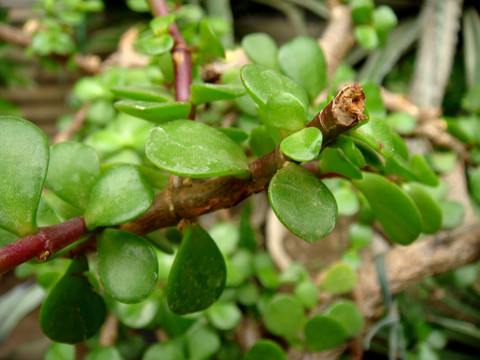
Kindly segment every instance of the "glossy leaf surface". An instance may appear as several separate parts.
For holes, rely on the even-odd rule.
[[[261,120],[266,126],[294,132],[303,129],[304,127],[306,116],[306,111],[304,106],[297,97],[289,93],[275,93],[268,100],[265,109],[261,108],[259,110]]]
[[[300,36],[282,46],[279,51],[278,55],[280,66],[283,72],[295,80],[305,88],[311,100],[315,98],[326,85],[327,81],[327,72],[325,59],[323,52],[315,39],[304,36]]]
[[[352,300],[342,299],[337,301],[328,308],[326,312],[327,316],[335,320],[342,325],[348,336],[351,337],[355,336],[361,332],[364,326],[365,322],[363,316],[360,311]]]
[[[301,330],[305,324],[306,318],[302,305],[295,297],[285,294],[277,294],[267,305],[264,312],[264,320],[266,328],[273,334],[292,338],[296,336]]]
[[[198,177],[205,177],[229,175],[247,175],[249,171],[249,163],[241,147],[223,133],[205,124],[186,120],[180,120],[168,123],[160,127],[152,129],[146,145],[146,154],[148,159],[159,168],[170,173],[181,176]]]
[[[181,245],[171,269],[168,281],[167,290],[167,298],[169,307],[175,314],[185,314],[204,310],[216,301],[222,292],[225,285],[226,277],[226,272],[225,263],[223,258],[215,243],[205,230],[198,225],[186,228]]]
[[[90,282],[83,274],[88,268],[87,260],[83,257],[77,260],[74,260],[68,269],[66,274],[62,277],[49,294],[42,305],[39,316],[41,329],[48,337],[54,341],[65,343],[79,343],[93,336],[99,329],[104,321],[106,313],[106,308],[103,299],[96,293],[92,289]]]
[[[101,176],[92,188],[90,197],[85,212],[85,221],[89,230],[99,226],[113,226],[137,218],[148,210],[153,201],[153,192],[151,188],[135,166],[124,164],[113,167]]]
[[[263,33],[255,33],[246,35],[242,39],[242,46],[248,58],[254,63],[273,69],[278,70],[279,68],[277,57],[278,50],[275,42],[272,37],[267,34]]]
[[[110,296],[119,301],[125,303],[137,303],[147,298],[152,292],[156,284],[158,273],[158,265],[157,258],[150,243],[144,239],[134,234],[125,231],[114,229],[105,229],[98,238],[98,271],[102,285]]]
[[[337,205],[334,197],[328,188],[314,175],[309,172],[301,166],[292,163],[278,171],[272,179],[268,189],[269,201],[276,215],[283,224],[295,235],[309,242],[313,242],[324,237],[333,230],[336,222],[337,214]]]
[[[358,179],[362,178],[362,174],[358,167],[354,164],[337,148],[327,147],[321,154],[319,157],[319,167],[323,174],[333,173],[334,174],[340,174],[353,179]]]
[[[150,102],[163,102],[174,101],[174,96],[163,88],[157,87],[135,86],[118,86],[110,88],[110,89],[116,96],[129,99]]]
[[[157,343],[153,345],[147,350],[143,356],[142,360],[157,360],[161,359],[170,360],[186,360],[186,358],[181,347],[177,341],[173,340],[168,340],[161,343]]]
[[[83,144],[74,142],[65,142],[54,145],[51,149],[50,159],[46,181],[47,187],[65,201],[79,208],[84,209],[87,204],[90,191],[100,173],[100,168],[98,156],[93,148]]]
[[[321,315],[316,315],[309,319],[305,327],[305,335],[307,348],[312,351],[324,351],[335,347],[347,340],[347,334],[342,325],[335,320],[329,317]]]
[[[115,108],[120,111],[130,115],[138,117],[156,123],[161,123],[173,120],[189,118],[188,117],[191,107],[190,103],[174,102],[161,102],[163,103],[145,101],[131,100],[121,100],[115,103]]]
[[[313,160],[318,154],[322,145],[323,136],[320,130],[314,127],[307,127],[287,137],[281,142],[280,146],[283,153],[290,158],[300,162],[305,162]]]
[[[441,228],[442,224],[442,211],[439,205],[427,191],[421,185],[413,183],[408,183],[403,186],[407,193],[414,202],[420,213],[422,220],[422,232],[432,234],[436,232]]]
[[[225,85],[205,83],[206,84],[192,84],[190,87],[191,94],[189,99],[195,104],[199,104],[219,100],[226,100],[234,98],[245,94],[245,89],[241,85],[229,84]]]
[[[395,150],[394,145],[394,141],[392,135],[392,131],[388,125],[382,120],[377,118],[371,118],[367,123],[356,130],[352,135],[352,136],[365,142],[374,149],[383,153],[388,156],[393,156]]]
[[[0,123],[0,227],[16,234],[22,237],[37,231],[36,215],[39,202],[47,169],[49,157],[48,139],[39,128],[24,119],[14,116],[0,116]]]
[[[402,245],[407,245],[413,242],[420,234],[422,230],[422,221],[420,213],[412,200],[395,184],[380,175],[371,173],[363,173],[363,179],[353,181],[354,185],[365,195],[376,217],[389,237],[394,241]]]
[[[265,359],[274,360],[287,360],[286,354],[282,348],[275,342],[271,340],[260,340],[253,345],[247,352],[242,360],[267,360]]]

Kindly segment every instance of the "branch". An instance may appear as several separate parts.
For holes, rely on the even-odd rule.
[[[192,186],[168,188],[157,194],[151,208],[142,216],[130,222],[120,225],[118,228],[139,234],[145,234],[160,228],[175,225],[182,219],[191,219],[203,214],[234,206],[251,195],[266,190],[269,182],[276,172],[290,160],[277,148],[270,153],[254,161],[250,166],[251,176],[249,180],[238,179],[230,176],[212,178],[204,182],[195,182]],[[28,236],[0,249],[0,274],[34,257],[39,257],[44,260],[61,249],[69,245],[85,234],[87,230],[82,217],[52,226],[43,228],[37,234]],[[331,140],[352,128],[365,119],[363,112],[365,98],[361,87],[358,83],[346,87],[310,122],[305,126],[318,126],[323,133],[324,138]],[[332,128],[325,128],[329,123]]]

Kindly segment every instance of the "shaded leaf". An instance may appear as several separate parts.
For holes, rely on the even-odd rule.
[[[404,188],[409,196],[413,200],[421,215],[423,224],[422,228],[422,232],[432,234],[436,232],[441,228],[442,224],[442,211],[439,205],[427,191],[421,186],[417,184],[413,183],[404,184]]]
[[[344,263],[336,263],[329,268],[321,286],[322,290],[329,292],[333,294],[343,294],[348,293],[352,291],[356,285],[357,281],[357,276],[355,271],[348,265]]]
[[[266,339],[264,340],[260,340],[253,345],[247,352],[242,360],[287,360],[287,357],[282,347],[275,342],[271,340]]]
[[[332,304],[326,311],[326,315],[331,318],[335,320],[342,325],[345,331],[349,337],[357,336],[362,330],[364,326],[365,322],[362,314],[353,301],[345,299],[341,299]]]
[[[273,334],[290,338],[294,338],[301,330],[305,324],[306,318],[303,308],[299,301],[293,296],[285,294],[276,294],[267,305],[263,315],[266,328]]]
[[[240,85],[232,84],[225,84],[227,85],[206,83],[204,84],[192,84],[190,87],[191,94],[190,97],[190,101],[195,104],[199,104],[219,100],[226,100],[235,98],[245,94],[245,88]]]
[[[129,99],[150,102],[157,102],[157,103],[174,101],[174,96],[168,91],[163,88],[159,87],[135,86],[118,86],[110,88],[110,89],[116,96]]]
[[[322,144],[323,136],[321,131],[314,127],[307,127],[287,137],[281,142],[280,147],[283,153],[291,159],[301,162],[305,162],[313,160],[319,154]]]
[[[120,111],[133,116],[157,123],[161,123],[178,119],[187,119],[190,112],[191,106],[189,103],[175,102],[161,102],[163,103],[132,100],[120,100],[115,103],[115,108]]]
[[[316,315],[309,319],[305,327],[305,336],[307,348],[312,351],[324,351],[335,347],[346,341],[348,336],[345,330],[341,324],[332,318],[322,315]]]
[[[276,44],[272,37],[267,34],[263,33],[255,33],[246,35],[242,38],[241,45],[245,52],[247,56],[252,62],[275,70],[279,69],[277,58],[278,49]]]

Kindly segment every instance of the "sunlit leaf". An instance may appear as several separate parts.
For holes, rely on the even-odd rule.
[[[153,102],[133,100],[121,100],[115,103],[115,108],[120,111],[133,116],[157,123],[161,123],[178,119],[187,119],[190,112],[191,106],[189,103],[175,102]]]
[[[243,37],[241,44],[248,58],[254,63],[265,66],[272,69],[276,70],[280,69],[279,68],[277,57],[278,50],[275,42],[272,37],[267,34],[263,33],[252,33],[254,34],[249,34]]]
[[[281,142],[280,147],[283,153],[291,159],[301,162],[305,162],[313,160],[319,154],[322,144],[323,136],[320,130],[314,127],[307,127],[287,137]]]

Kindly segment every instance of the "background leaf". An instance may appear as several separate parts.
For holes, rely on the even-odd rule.
[[[263,314],[266,328],[272,333],[276,335],[292,338],[298,335],[305,323],[306,317],[302,306],[296,298],[290,295],[284,294],[276,294],[267,305]]]
[[[305,327],[305,336],[307,348],[312,351],[324,351],[335,347],[347,340],[347,334],[342,325],[335,320],[329,317],[321,315],[316,315],[309,319]]]
[[[264,66],[275,70],[279,70],[279,67],[277,57],[278,49],[276,44],[272,37],[267,34],[263,33],[252,33],[254,34],[249,34],[243,37],[241,44],[248,58],[254,63],[259,64]]]
[[[156,102],[132,100],[121,100],[115,103],[115,108],[120,111],[133,116],[157,123],[160,123],[178,119],[187,119],[190,112],[191,106],[189,103],[175,102]]]

